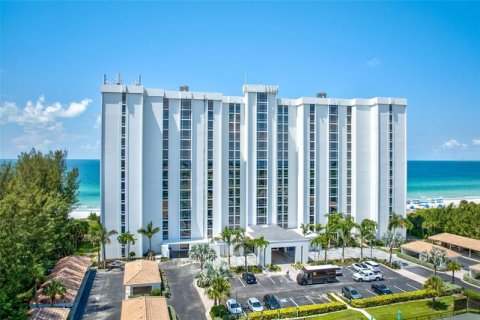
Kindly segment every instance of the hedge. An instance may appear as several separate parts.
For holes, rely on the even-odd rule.
[[[359,308],[363,308],[379,306],[402,302],[427,298],[433,297],[433,292],[428,290],[419,290],[417,291],[409,292],[377,296],[369,298],[359,299],[355,299],[351,301],[351,306]]]
[[[177,320],[177,317],[175,309],[172,306],[168,305],[168,309],[170,318],[172,320]]]
[[[168,280],[163,270],[159,268],[159,270],[162,282],[161,283],[161,295],[167,298],[170,298],[171,294],[170,292],[170,288],[168,282]]]
[[[465,291],[464,289],[464,293],[467,297],[480,301],[480,293],[470,290],[466,289]]]
[[[444,281],[445,288],[445,292],[444,295],[450,295],[455,293],[459,293],[462,292],[463,288],[460,286],[456,284],[452,284],[452,283],[448,281]]]
[[[397,253],[397,255],[398,257],[411,262],[418,264],[433,270],[434,269],[434,265],[432,263],[426,262],[408,255],[401,253]],[[437,272],[439,270],[443,270],[441,268],[437,268]]]
[[[277,310],[271,310],[260,312],[253,312],[248,315],[248,319],[256,320],[257,319],[263,320],[276,319],[286,319],[299,317],[303,317],[342,310],[347,309],[346,305],[340,302],[330,302],[328,303],[311,305],[307,305],[296,307],[292,307],[284,308]]]
[[[468,274],[464,274],[463,279],[465,281],[474,285],[479,286],[480,286],[480,280],[474,278],[469,276]]]
[[[211,318],[214,319],[215,317],[219,317],[222,318],[227,315],[228,315],[228,311],[225,305],[221,304],[220,305],[212,306],[210,313]]]
[[[262,271],[263,271],[261,266],[257,266],[255,265],[253,266],[248,266],[248,272],[255,273],[262,273]],[[231,267],[231,271],[236,274],[242,273],[245,271],[245,267],[243,265],[241,266]]]

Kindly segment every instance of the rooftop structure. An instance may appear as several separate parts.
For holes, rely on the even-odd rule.
[[[146,284],[161,283],[161,279],[157,262],[156,261],[146,260],[141,259],[126,263],[124,269],[124,276],[123,285],[127,286],[132,285],[141,285]]]
[[[401,245],[401,249],[403,250],[407,250],[414,253],[422,255],[425,252],[429,252],[433,249],[431,248],[436,248],[442,250],[446,252],[448,258],[456,258],[461,256],[461,254],[443,247],[427,242],[423,241],[414,241]]]
[[[453,234],[447,233],[442,233],[429,237],[428,239],[433,241],[438,242],[443,246],[449,247],[451,249],[452,246],[469,250],[469,257],[471,256],[472,250],[480,254],[480,240],[474,239]]]
[[[146,296],[142,297],[138,297],[122,301],[121,320],[170,320],[167,303],[165,297],[153,297]]]

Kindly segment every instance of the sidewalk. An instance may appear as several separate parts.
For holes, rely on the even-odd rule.
[[[365,309],[356,308],[352,307],[340,298],[334,293],[331,293],[332,296],[338,301],[346,305],[347,307],[347,309],[349,309],[360,312],[361,313],[366,317],[369,319],[374,319],[372,315],[368,313]]]

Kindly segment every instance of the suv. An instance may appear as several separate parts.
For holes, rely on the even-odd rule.
[[[380,295],[390,294],[394,294],[393,293],[389,287],[383,284],[382,284],[375,283],[371,285],[372,290]]]
[[[278,301],[274,295],[273,295],[268,294],[263,297],[263,300],[265,307],[271,310],[273,310],[280,309],[281,307]]]
[[[254,274],[249,272],[247,272],[242,274],[242,278],[246,281],[247,284],[255,284],[257,282],[256,278]]]
[[[362,299],[363,297],[359,292],[352,287],[351,286],[347,286],[342,288],[342,295],[346,298],[351,300],[354,299]]]
[[[234,299],[230,299],[226,301],[227,309],[230,313],[231,314],[241,314],[242,312],[242,308],[240,304]]]
[[[371,271],[376,272],[381,272],[381,270],[378,263],[377,263],[373,261],[368,261],[364,262],[365,266],[366,264],[367,266]]]
[[[375,273],[371,271],[361,271],[357,273],[354,273],[353,278],[354,280],[358,282],[367,281],[376,281],[383,280],[383,274],[379,273]]]
[[[337,266],[333,266],[335,267],[335,272],[336,276],[342,276],[343,274],[342,275],[342,271],[341,267]]]
[[[362,263],[355,263],[351,265],[351,266],[354,270],[358,272],[362,271],[366,271],[369,270],[368,266],[366,264]]]

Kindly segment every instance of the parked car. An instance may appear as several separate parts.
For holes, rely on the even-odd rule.
[[[390,294],[394,294],[393,293],[389,287],[383,284],[382,284],[375,283],[371,285],[372,290],[380,295]]]
[[[254,312],[260,312],[264,310],[263,306],[262,305],[258,299],[254,297],[248,299],[247,304],[249,309]]]
[[[365,271],[369,270],[368,266],[362,263],[355,263],[351,266],[355,271],[359,272],[361,271]]]
[[[272,295],[268,294],[263,297],[263,301],[266,308],[272,310],[280,309],[281,307],[278,301],[274,295]]]
[[[342,288],[342,295],[346,298],[351,300],[354,299],[362,299],[363,297],[357,290],[350,286],[348,286]]]
[[[242,312],[242,308],[240,304],[234,299],[230,299],[226,301],[227,310],[232,314],[241,314]]]
[[[242,274],[242,278],[246,281],[247,284],[255,284],[257,281],[256,277],[253,273],[247,272]]]
[[[383,274],[381,273],[375,273],[371,271],[361,271],[353,274],[353,279],[358,282],[367,281],[365,282],[372,281],[376,281],[383,280]]]
[[[341,276],[343,275],[341,267],[337,266],[335,266],[335,270],[336,276]]]
[[[381,272],[381,270],[378,263],[374,261],[367,261],[364,263],[368,268],[368,269],[374,272]]]
[[[408,266],[409,264],[406,262],[398,260],[394,260],[393,262],[392,260],[392,264],[396,264],[400,266],[400,268],[403,268]]]

